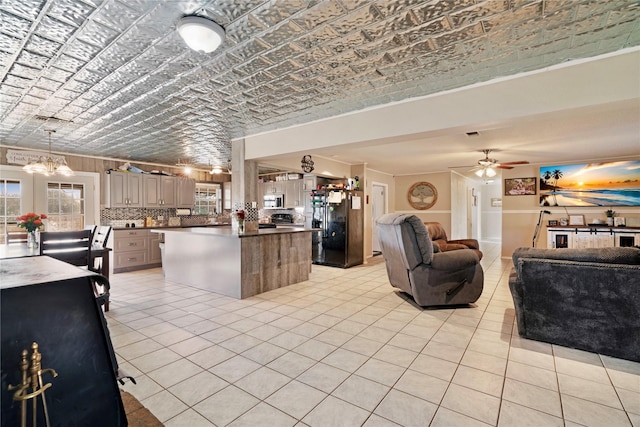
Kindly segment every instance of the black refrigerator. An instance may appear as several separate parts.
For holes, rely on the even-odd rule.
[[[362,191],[339,190],[314,190],[311,195],[312,213],[311,227],[321,229],[312,234],[312,251],[313,263],[344,268],[358,265],[363,263],[363,221],[364,203]]]

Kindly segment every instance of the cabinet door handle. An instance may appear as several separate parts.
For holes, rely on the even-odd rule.
[[[131,258],[128,258],[128,261],[135,261],[138,259],[135,257]]]
[[[129,246],[137,246],[137,243],[129,243]]]

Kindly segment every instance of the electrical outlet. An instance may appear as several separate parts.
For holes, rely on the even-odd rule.
[[[163,215],[159,215],[157,219],[159,220],[157,221],[162,221],[164,219]]]
[[[251,203],[251,207],[254,209],[258,208],[257,207],[257,203],[256,201],[252,201]]]

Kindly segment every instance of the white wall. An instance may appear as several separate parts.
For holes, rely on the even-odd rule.
[[[479,201],[481,212],[481,224],[480,239],[484,241],[500,242],[502,235],[502,207],[493,207],[490,200],[497,198],[502,199],[502,187],[499,179],[494,182],[495,183],[482,185],[480,188],[480,201]]]

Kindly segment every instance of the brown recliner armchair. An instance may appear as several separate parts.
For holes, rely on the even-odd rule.
[[[480,259],[482,259],[483,254],[479,249],[479,242],[475,239],[468,239],[448,240],[444,227],[438,222],[424,222],[433,243],[438,246],[439,250],[442,252],[461,249],[473,249]]]
[[[410,294],[419,306],[438,306],[474,303],[482,294],[484,274],[476,253],[471,250],[461,250],[446,252],[436,251],[425,226],[417,216],[397,213],[383,215],[376,221],[381,249],[385,262],[390,284],[404,292]]]

